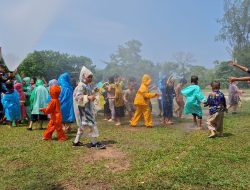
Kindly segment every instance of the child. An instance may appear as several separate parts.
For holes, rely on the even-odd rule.
[[[182,118],[182,114],[184,109],[185,101],[184,103],[183,97],[181,93],[181,91],[183,87],[187,82],[187,80],[185,79],[181,79],[179,84],[176,87],[175,92],[176,96],[175,99],[178,106],[179,107],[175,110],[175,114],[176,113],[178,118]]]
[[[166,89],[165,94],[166,95],[162,94],[163,113],[164,121],[165,124],[170,125],[174,124],[172,120],[173,120],[173,101],[175,94],[174,85],[174,81],[172,77],[172,76],[170,76],[166,83]]]
[[[58,139],[60,141],[68,140],[67,139],[67,137],[64,132],[62,128],[62,115],[60,109],[60,103],[59,99],[60,91],[61,91],[59,86],[58,86],[55,85],[50,87],[50,95],[51,99],[49,103],[47,108],[40,108],[40,112],[41,110],[45,115],[50,114],[50,120],[48,124],[48,126],[44,134],[43,140],[50,140],[52,139],[52,135],[55,130],[57,131]]]
[[[124,100],[126,108],[126,109],[128,112],[129,119],[131,120],[134,115],[135,110],[134,101],[136,93],[136,91],[135,91],[133,83],[129,81],[128,84],[128,88],[129,89],[125,90],[124,95]]]
[[[58,84],[60,85],[61,89],[60,98],[59,96],[61,106],[62,120],[66,133],[71,131],[71,123],[73,123],[75,119],[74,113],[73,102],[73,86],[72,86],[70,81],[70,77],[69,73],[64,73],[60,75],[58,79]]]
[[[75,139],[73,143],[73,147],[79,146],[83,146],[83,143],[80,142],[80,139],[83,134],[90,138],[91,138],[91,147],[102,149],[106,147],[100,143],[96,141],[96,139],[99,135],[99,133],[94,116],[93,111],[93,101],[95,100],[95,96],[93,96],[93,90],[91,85],[93,76],[92,72],[85,67],[83,66],[81,70],[79,79],[80,79],[78,85],[75,89],[73,95],[74,107],[74,111],[78,128],[77,134]]]
[[[109,105],[109,100],[107,94],[108,87],[109,83],[108,84],[107,82],[103,84],[103,90],[102,95],[104,99],[104,120],[109,120],[110,118],[111,110],[110,112]]]
[[[115,79],[115,114],[116,124],[114,125],[119,126],[121,125],[121,118],[124,117],[125,113],[124,112],[124,106],[123,93],[119,78],[119,77],[118,75]]]
[[[223,93],[221,92],[220,91],[220,82],[216,81],[215,81],[211,83],[212,91],[209,95],[207,100],[205,103],[205,107],[208,106],[209,106],[209,116],[207,120],[208,128],[209,129],[211,133],[209,137],[210,138],[216,137],[217,134],[215,133],[218,133],[218,136],[223,136],[223,126],[224,112],[227,111],[226,105],[226,101]]]
[[[42,125],[44,120],[47,120],[47,116],[43,114],[40,110],[40,108],[48,107],[47,106],[48,95],[48,91],[44,86],[44,85],[43,81],[39,79],[39,80],[36,81],[36,86],[32,92],[30,99],[31,105],[31,120],[28,128],[26,129],[31,131],[32,130],[32,126],[35,121],[39,121],[41,130],[43,129]]]
[[[12,128],[12,122],[16,122],[20,120],[21,118],[20,104],[19,99],[18,93],[14,90],[14,87],[12,82],[8,80],[6,83],[7,92],[4,94],[2,94],[2,98],[1,100],[3,107],[5,115],[7,121],[10,122],[10,128]]]
[[[21,83],[17,83],[14,85],[14,89],[18,92],[20,104],[21,114],[21,120],[23,120],[23,121],[27,119],[26,113],[26,109],[25,105],[26,97],[25,93],[23,92],[22,85]]]
[[[202,109],[200,104],[205,101],[205,98],[199,86],[198,85],[198,76],[191,76],[191,85],[182,90],[181,89],[182,96],[183,94],[186,98],[186,101],[184,109],[184,113],[187,114],[192,114],[194,123],[197,125],[198,129],[202,129]]]
[[[115,104],[114,106],[115,102],[115,87],[114,80],[114,76],[113,76],[109,78],[108,95],[107,93],[109,101],[109,107],[111,111],[111,119],[107,120],[110,122],[113,122],[115,119]]]
[[[229,87],[229,105],[228,109],[231,108],[232,108],[232,114],[236,114],[237,113],[237,109],[239,105],[240,99],[240,95],[242,95],[243,91],[238,89],[240,88],[237,87],[237,82],[230,82]]]
[[[24,77],[22,83],[23,90],[26,96],[25,104],[26,112],[26,116],[28,119],[29,121],[31,117],[30,101],[31,92],[32,92],[30,84],[30,77]]]
[[[145,74],[142,78],[142,82],[140,87],[136,95],[134,102],[136,109],[134,116],[131,121],[130,123],[131,127],[136,127],[137,123],[141,118],[143,114],[144,119],[144,123],[146,127],[150,128],[153,127],[152,117],[150,107],[150,98],[155,98],[159,97],[159,94],[155,93],[150,93],[149,91],[149,87],[152,81],[151,77],[149,75]]]

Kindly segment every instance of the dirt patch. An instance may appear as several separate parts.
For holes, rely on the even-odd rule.
[[[86,155],[85,157],[81,158],[82,161],[86,163],[94,163],[94,162],[103,160],[108,161],[105,163],[105,167],[112,172],[119,172],[128,170],[128,169],[130,165],[129,160],[128,162],[126,154],[120,151],[114,146],[109,146],[105,149],[101,150],[90,149]]]
[[[130,164],[128,160],[124,159],[120,160],[116,160],[112,162],[107,162],[109,163],[105,164],[105,167],[109,170],[114,173],[128,170],[128,169],[130,166]]]
[[[93,149],[88,150],[87,155],[81,159],[85,162],[92,162],[102,160],[108,159],[106,160],[113,159],[120,159],[125,157],[126,155],[126,154],[118,150],[116,149],[118,148],[112,147],[111,146],[104,149],[99,150]]]

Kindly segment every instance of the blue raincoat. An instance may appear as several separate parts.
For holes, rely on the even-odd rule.
[[[74,114],[73,101],[73,87],[70,82],[70,77],[69,73],[64,73],[60,75],[58,79],[58,84],[60,85],[61,89],[60,97],[59,97],[61,105],[62,121],[65,123],[69,123],[74,122],[75,118]]]
[[[15,90],[11,93],[7,92],[2,98],[1,100],[4,110],[4,111],[6,118],[8,121],[21,120],[21,114],[19,98],[18,94]]]
[[[181,90],[181,93],[186,97],[186,101],[184,109],[184,113],[187,114],[196,114],[200,117],[202,117],[202,113],[201,102],[205,102],[206,100],[206,99],[201,91],[200,87],[197,85],[191,85],[185,88],[186,89]]]

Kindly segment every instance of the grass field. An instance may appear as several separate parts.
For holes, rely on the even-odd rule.
[[[128,127],[128,123],[120,127],[116,127],[107,122],[104,122],[100,116],[98,119],[98,123],[101,135],[99,140],[107,145],[107,149],[103,150],[94,150],[86,147],[76,148],[72,148],[72,141],[75,136],[76,128],[69,136],[69,140],[65,142],[58,142],[54,140],[48,142],[42,141],[42,135],[43,131],[38,130],[28,131],[23,127],[19,127],[10,129],[6,126],[0,126],[0,189],[7,189],[11,190],[18,189],[67,189],[71,190],[84,189],[186,189],[209,189],[213,190],[220,189],[250,189],[250,143],[249,139],[250,135],[250,104],[248,103],[242,108],[237,116],[230,114],[226,114],[224,127],[225,137],[221,138],[211,139],[207,138],[208,134],[208,130],[193,130],[191,121],[187,119],[183,119],[173,126],[167,128],[159,125],[151,129],[142,127],[132,128]],[[160,118],[154,118],[155,124]],[[89,143],[85,138],[82,142]]]

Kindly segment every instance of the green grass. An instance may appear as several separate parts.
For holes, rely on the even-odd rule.
[[[132,129],[125,125],[121,127],[115,127],[99,118],[98,123],[101,135],[99,140],[107,142],[108,146],[106,150],[91,150],[85,147],[81,148],[72,148],[71,143],[75,135],[76,127],[74,132],[69,135],[70,140],[63,142],[58,142],[54,140],[47,142],[42,141],[42,131],[36,130],[29,132],[23,127],[19,127],[10,129],[6,126],[0,126],[0,189],[121,189],[213,189],[250,189],[250,131],[249,124],[250,104],[246,104],[237,116],[226,114],[224,128],[225,134],[225,138],[207,139],[208,131],[186,130],[185,127],[189,121],[183,120],[172,127],[166,128],[162,126],[157,126],[152,129],[148,129],[141,127]],[[110,153],[106,158],[105,153]],[[82,142],[88,143],[86,139]]]

